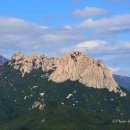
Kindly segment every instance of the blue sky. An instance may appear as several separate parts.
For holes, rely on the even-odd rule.
[[[0,54],[4,55],[4,56],[9,58],[14,52],[21,51],[28,54],[37,53],[44,53],[48,55],[59,56],[63,55],[68,52],[77,50],[82,51],[88,55],[93,56],[94,58],[103,60],[113,71],[114,73],[122,75],[130,76],[130,39],[129,35],[130,35],[130,0],[67,0],[21,0],[5,0],[1,1],[0,8]]]
[[[77,9],[81,9],[85,7],[86,6],[103,8],[110,12],[110,13],[106,15],[110,16],[116,14],[130,13],[129,6],[130,6],[130,2],[127,1],[129,0],[90,0],[92,1],[84,0],[52,0],[20,0],[22,1],[14,0],[5,0],[1,2],[0,7],[0,15],[3,16],[19,18],[32,22],[34,22],[40,24],[45,24],[51,26],[60,26],[68,23],[69,24],[74,24],[76,19],[76,22],[80,21],[72,16],[72,12]],[[54,22],[48,22],[47,20],[49,19],[53,21]]]
[[[1,2],[3,4],[0,4],[0,15],[3,16],[20,18],[28,21],[33,22],[40,24],[45,24],[51,26],[58,26],[66,24],[71,24],[75,23],[75,19],[77,21],[79,20],[77,19],[72,16],[72,12],[77,9],[81,9],[85,7],[86,6],[103,8],[107,10],[107,11],[111,13],[107,15],[110,15],[128,13],[130,13],[130,12],[129,8],[130,4],[128,1],[129,0],[90,0],[92,1],[84,0],[52,0],[20,0],[22,1],[14,0],[5,0]],[[54,22],[47,22],[46,19],[50,19]]]

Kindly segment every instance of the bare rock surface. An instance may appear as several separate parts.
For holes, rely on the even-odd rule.
[[[17,53],[13,55],[11,62],[11,66],[15,67],[14,68],[14,69],[18,69],[22,72],[22,76],[23,76],[27,73],[29,73],[34,69],[42,68],[43,72],[52,71],[51,75],[49,76],[49,80],[51,80],[55,82],[63,82],[67,80],[71,80],[74,81],[78,80],[81,83],[89,87],[92,87],[100,89],[105,88],[106,88],[110,91],[114,91],[116,93],[120,93],[121,96],[126,96],[126,95],[119,87],[115,80],[114,80],[112,72],[100,61],[97,61],[90,57],[85,55],[81,52],[72,52],[66,55],[62,58],[61,59],[52,57],[48,57],[44,55],[33,54],[32,56],[27,56],[22,53]]]

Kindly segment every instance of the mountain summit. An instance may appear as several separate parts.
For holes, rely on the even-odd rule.
[[[26,73],[30,73],[32,70],[42,68],[42,71],[48,73],[49,71],[48,79],[53,81],[59,83],[69,80],[74,81],[78,80],[80,83],[90,87],[98,88],[99,89],[106,88],[110,91],[114,91],[116,93],[120,93],[120,96],[126,96],[126,95],[120,88],[114,79],[113,76],[112,72],[100,61],[97,61],[90,57],[85,55],[81,52],[72,52],[66,55],[62,58],[46,57],[48,56],[42,55],[34,54],[31,56],[24,55],[24,54],[19,52],[19,53],[14,54],[11,60],[11,64],[9,65],[13,66],[13,68],[21,71],[23,78]]]

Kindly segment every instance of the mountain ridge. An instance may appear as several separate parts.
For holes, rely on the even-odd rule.
[[[118,75],[114,75],[114,78],[119,85],[127,89],[128,90],[130,90],[130,77],[122,76]]]
[[[0,56],[0,65],[3,65],[8,62],[8,59],[7,59],[1,55]]]
[[[81,52],[77,52],[72,52],[66,55],[62,58],[48,57],[44,55],[34,54],[31,56],[24,55],[24,54],[19,52],[19,53],[14,54],[11,60],[10,64],[14,69],[19,70],[21,71],[23,78],[26,73],[30,73],[33,69],[37,69],[42,68],[43,73],[44,72],[46,72],[50,71],[49,80],[51,80],[58,83],[68,80],[76,81],[77,80],[81,83],[87,86],[97,88],[99,89],[106,88],[110,91],[114,91],[116,93],[120,93],[121,96],[126,96],[126,95],[120,88],[114,79],[113,76],[112,72],[100,61],[97,61],[90,57],[85,55]]]
[[[39,64],[38,55],[33,55],[33,63],[31,58],[22,54],[22,58],[17,57],[17,62],[12,57],[12,61],[7,63],[0,67],[1,71],[0,72],[0,130],[70,130],[68,129],[75,130],[112,130],[126,130],[130,128],[130,125],[119,123],[114,124],[113,121],[117,119],[124,120],[128,120],[130,116],[130,91],[120,87],[121,90],[127,94],[121,98],[120,93],[111,92],[106,88],[98,89],[82,84],[77,80],[75,81],[71,80],[67,80],[63,82],[55,82],[49,79],[51,74],[58,68],[55,66],[54,61],[59,62],[59,59],[55,58],[50,58],[43,55],[44,66],[42,70],[42,64]],[[59,64],[64,65],[64,62],[71,63],[72,67],[76,67],[80,57],[76,58],[69,54],[60,59],[64,61]],[[90,58],[90,63],[94,64],[93,59]],[[28,71],[25,73],[26,67],[22,65],[29,67]],[[31,64],[33,68],[31,70],[30,67]],[[69,64],[65,65],[68,66]]]

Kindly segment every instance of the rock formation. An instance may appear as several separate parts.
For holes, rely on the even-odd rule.
[[[114,91],[116,93],[120,93],[121,96],[125,96],[126,94],[120,90],[119,86],[118,85],[114,79],[112,73],[101,61],[97,61],[90,57],[84,55],[83,53],[79,52],[73,52],[66,55],[62,58],[60,59],[52,57],[53,58],[48,57],[44,55],[40,55],[34,54],[31,56],[27,56],[21,53],[17,53],[12,57],[11,64],[14,68],[15,69],[19,69],[22,73],[23,77],[25,75],[23,74],[29,73],[34,69],[42,68],[43,72],[47,72],[50,71],[51,73],[49,77],[49,80],[51,80],[55,82],[63,82],[67,80],[71,80],[74,81],[78,80],[81,83],[89,87],[92,87],[100,89],[105,88],[106,88],[110,91]]]

